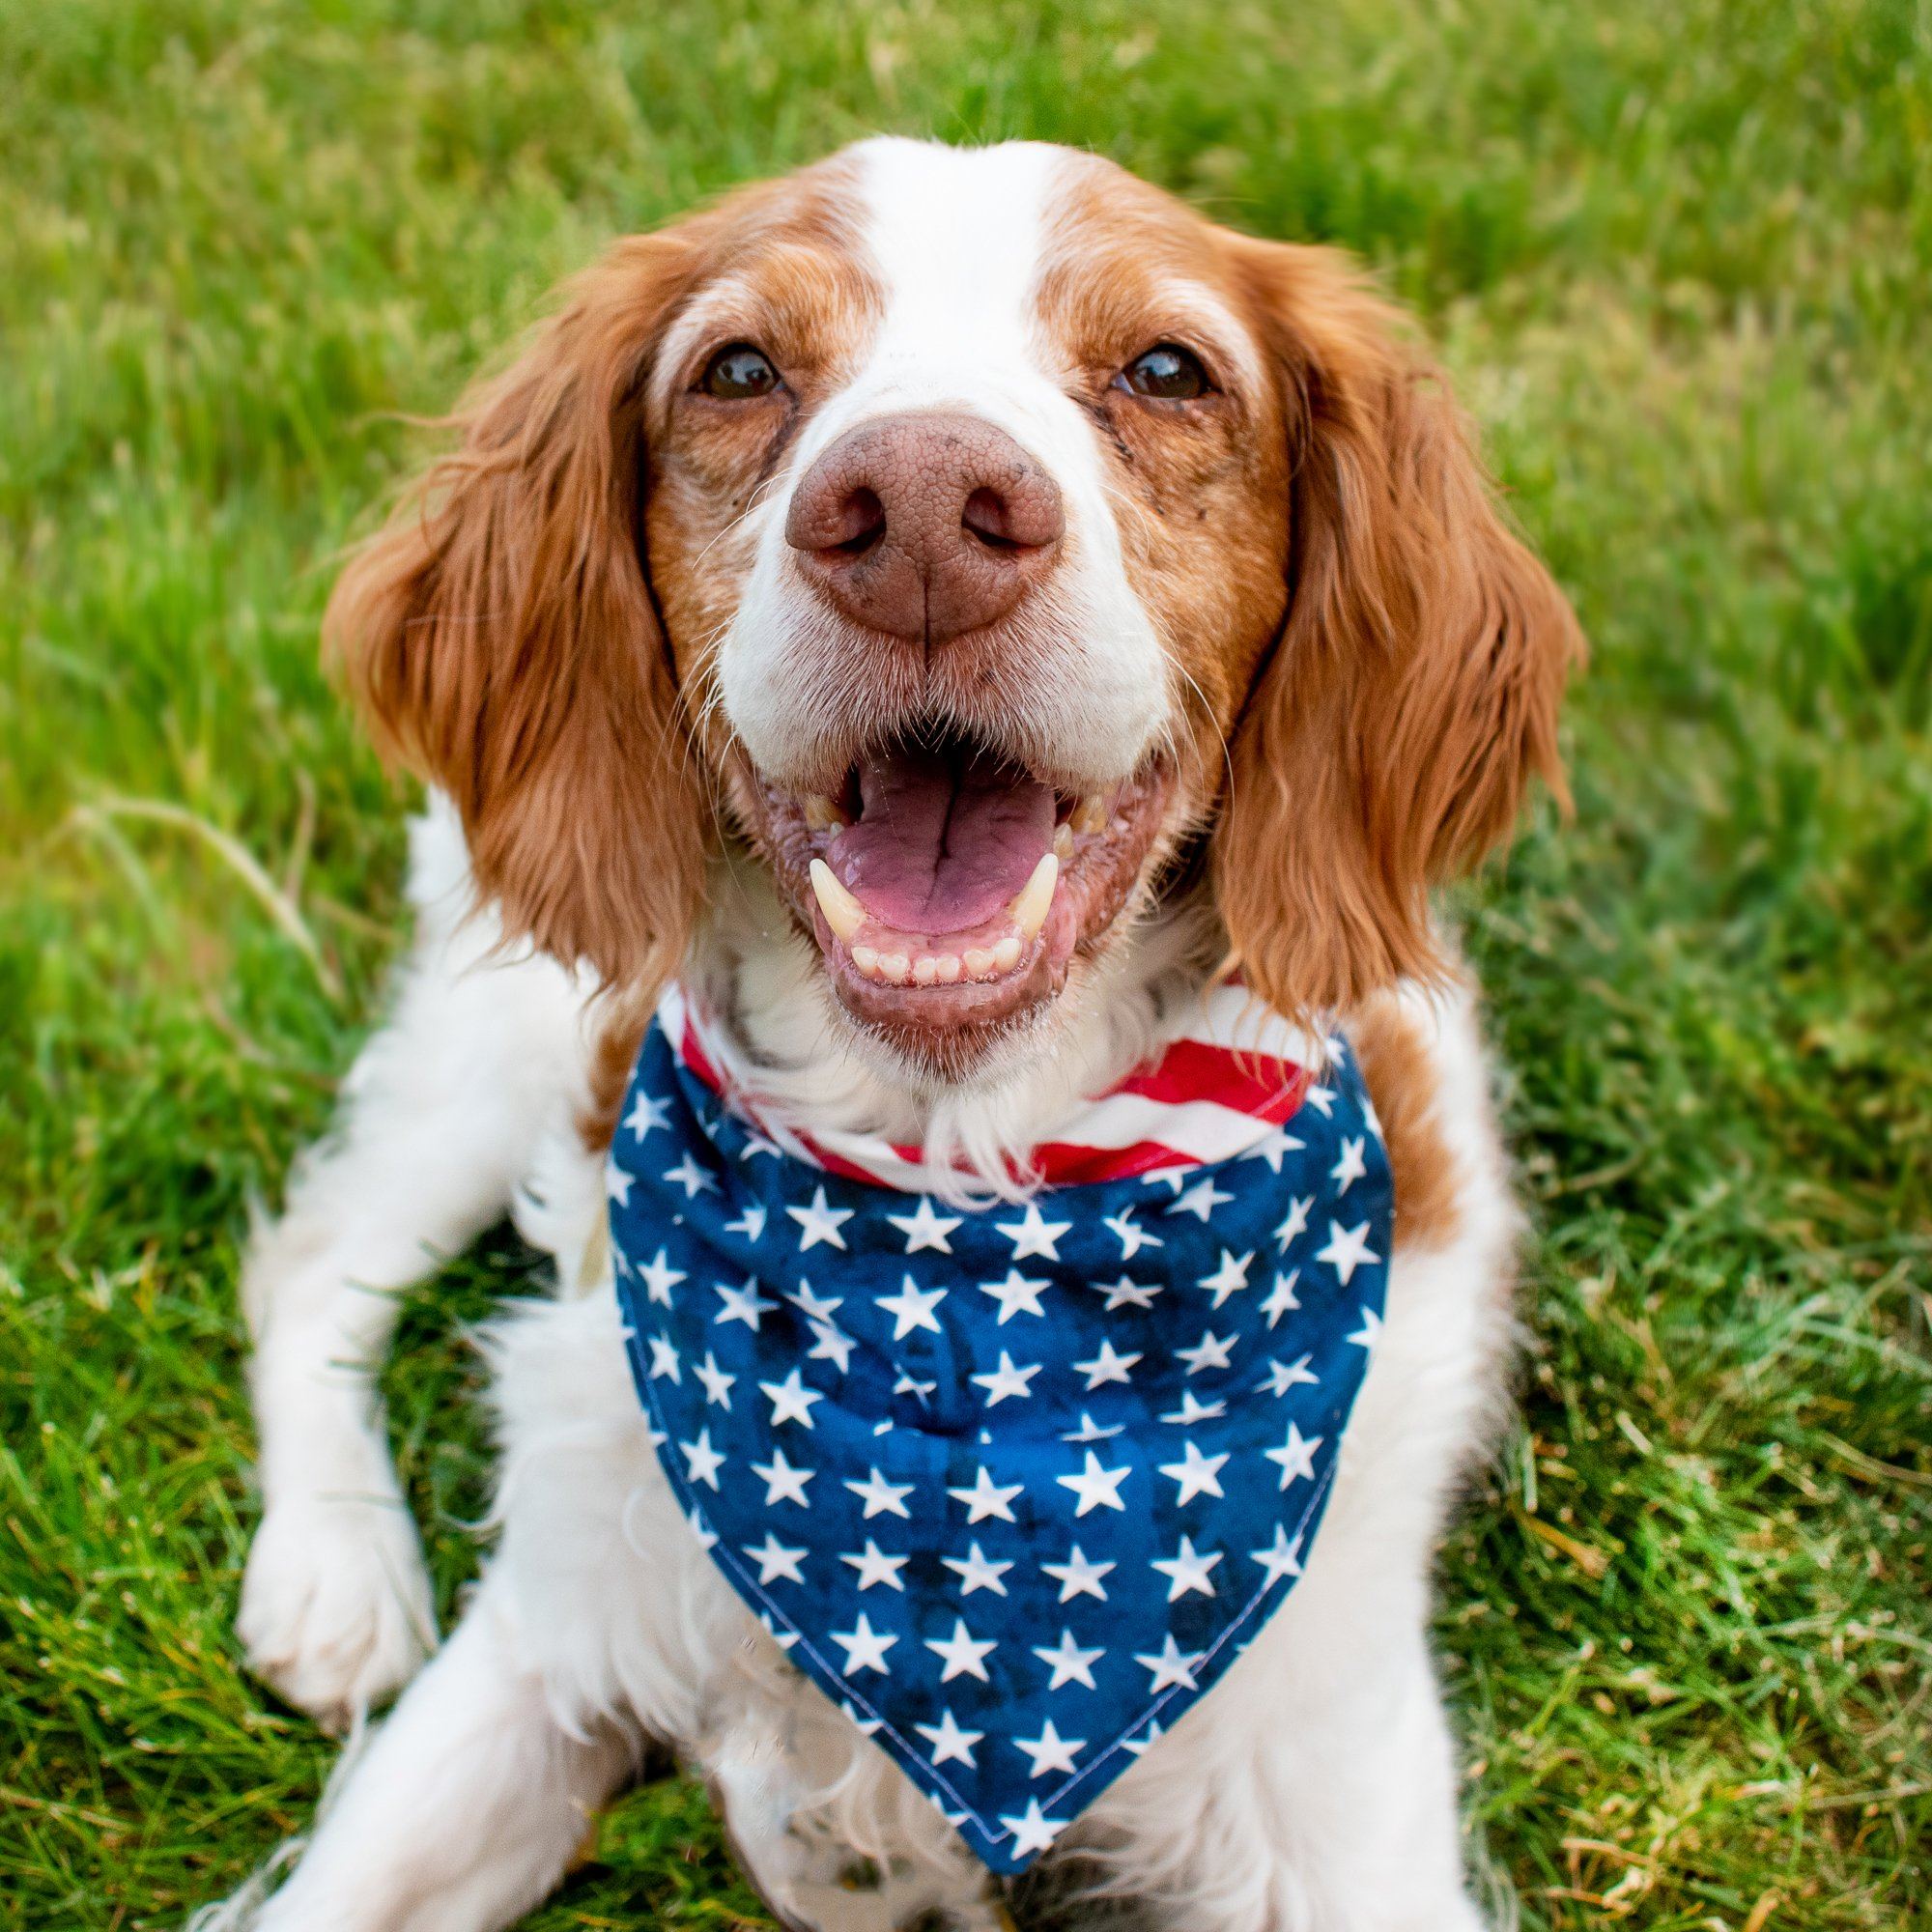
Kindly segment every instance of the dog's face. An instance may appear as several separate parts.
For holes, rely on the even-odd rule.
[[[1203,874],[1252,983],[1284,1010],[1338,1002],[1431,963],[1425,888],[1501,835],[1529,769],[1553,770],[1554,710],[1576,632],[1559,593],[1498,521],[1440,387],[1335,258],[1233,235],[1099,159],[1037,145],[971,152],[881,140],[612,251],[516,367],[472,402],[464,448],[433,472],[423,502],[351,565],[329,621],[380,725],[459,800],[479,879],[517,928],[620,980],[661,976],[683,952],[717,828],[755,850],[821,958],[827,995],[860,1035],[919,1077],[971,1078],[1002,1064],[1001,1043],[1043,1044],[1126,921],[1182,868]]]

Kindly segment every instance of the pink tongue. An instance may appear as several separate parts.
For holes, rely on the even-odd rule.
[[[1017,895],[1050,845],[1057,811],[1052,789],[977,753],[963,763],[955,756],[899,751],[879,754],[860,766],[861,817],[833,839],[829,854],[834,869],[876,920],[904,933],[946,934],[977,926]]]

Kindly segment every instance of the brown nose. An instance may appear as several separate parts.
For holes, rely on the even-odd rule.
[[[822,454],[800,482],[787,514],[785,535],[806,574],[839,611],[871,630],[935,644],[998,621],[1051,566],[1065,527],[1061,497],[1053,479],[1009,435],[972,415],[920,412],[878,417],[848,432]]]

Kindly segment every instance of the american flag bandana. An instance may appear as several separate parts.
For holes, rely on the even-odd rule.
[[[700,1541],[788,1658],[900,1765],[993,1871],[1020,1872],[1216,1681],[1293,1588],[1318,1529],[1346,1427],[1381,1324],[1393,1210],[1391,1176],[1372,1104],[1344,1040],[1311,1041],[1233,986],[1209,994],[1198,1025],[1034,1152],[1037,1189],[1021,1205],[947,1206],[923,1191],[920,1151],[854,1135],[802,1138],[761,1113],[753,1079],[691,997],[673,987],[642,1043],[609,1167],[612,1248],[630,1362],[666,1476]]]

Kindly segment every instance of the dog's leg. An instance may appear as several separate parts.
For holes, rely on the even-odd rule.
[[[560,1879],[596,1811],[637,1767],[638,1741],[614,1728],[567,1728],[559,1722],[545,1684],[524,1658],[508,1592],[489,1576],[451,1638],[332,1787],[310,1843],[290,1880],[255,1915],[210,1915],[216,1925],[252,1925],[262,1932],[487,1932],[509,1923],[547,1894]]]
[[[238,1627],[252,1667],[296,1704],[337,1726],[409,1678],[434,1638],[431,1600],[418,1541],[397,1487],[373,1379],[392,1331],[398,1294],[500,1215],[579,1075],[579,997],[566,974],[543,959],[503,964],[489,957],[497,928],[485,916],[468,921],[468,869],[460,831],[443,806],[416,826],[412,890],[419,910],[418,937],[387,1026],[366,1046],[346,1085],[338,1130],[297,1168],[282,1219],[258,1231],[244,1265],[242,1297],[256,1346],[251,1371],[265,1513],[247,1566]]]

